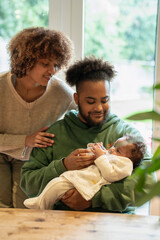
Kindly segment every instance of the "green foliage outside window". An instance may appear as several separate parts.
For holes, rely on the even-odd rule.
[[[135,60],[154,61],[155,53],[156,22],[157,14],[157,8],[158,0],[117,0],[104,1],[100,0],[86,0],[86,7],[85,20],[87,24],[85,24],[85,55],[90,55],[92,54],[114,62],[118,59]]]
[[[1,1],[0,2],[0,37],[1,37],[6,40],[10,39],[11,37],[24,28],[35,26],[48,26],[48,1],[46,0],[16,0],[3,0]]]

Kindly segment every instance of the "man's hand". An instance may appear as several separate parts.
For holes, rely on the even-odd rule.
[[[54,140],[49,138],[53,138],[54,136],[54,134],[48,133],[44,131],[48,130],[48,127],[43,127],[45,128],[42,128],[36,132],[32,134],[27,136],[25,140],[25,146],[32,147],[38,147],[42,148],[43,147],[52,146],[52,145],[54,142]]]
[[[62,197],[61,201],[65,204],[72,209],[76,210],[78,211],[83,210],[90,207],[92,203],[91,200],[87,201],[82,197],[78,191],[74,188],[75,189],[72,189],[66,192],[66,194]]]
[[[91,153],[91,150],[87,149],[78,149],[74,151],[63,160],[64,162],[64,166],[65,166],[67,170],[78,170],[89,166],[93,164],[95,159],[94,155],[87,154],[87,153]]]

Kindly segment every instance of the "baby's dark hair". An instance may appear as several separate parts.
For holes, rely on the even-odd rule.
[[[71,66],[69,68],[66,72],[66,82],[72,86],[76,86],[77,89],[78,87],[81,82],[89,80],[94,81],[106,80],[110,82],[115,75],[116,71],[115,71],[113,66],[110,63],[99,58],[93,57],[95,56],[89,56],[91,57],[86,57],[82,60],[77,61]]]
[[[125,137],[127,142],[129,143],[133,143],[135,148],[133,150],[132,148],[131,156],[130,158],[133,163],[133,166],[134,168],[138,166],[143,158],[146,152],[146,144],[141,139],[139,140],[137,136],[126,134],[128,135],[123,136]]]
[[[28,28],[23,30],[14,36],[11,40],[9,44],[8,49],[10,54],[10,58],[11,72],[17,76],[17,77],[21,78],[26,75],[27,71],[32,69],[40,58],[47,58],[45,59],[53,58],[57,61],[58,69],[69,67],[68,66],[73,55],[73,46],[72,42],[66,35],[59,31],[48,29],[41,27],[34,27]]]

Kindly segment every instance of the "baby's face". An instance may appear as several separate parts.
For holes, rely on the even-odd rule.
[[[116,156],[121,156],[131,158],[132,149],[134,149],[134,144],[132,143],[128,143],[125,138],[124,136],[123,138],[121,138],[117,140],[112,148],[110,148],[108,152],[111,154],[118,155]]]

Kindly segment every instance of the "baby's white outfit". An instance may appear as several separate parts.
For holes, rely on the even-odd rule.
[[[40,195],[37,197],[27,199],[24,201],[24,205],[29,208],[36,209],[53,209],[54,203],[61,199],[64,194],[69,190],[75,187],[80,194],[81,194],[84,199],[88,200],[92,199],[94,195],[98,192],[103,185],[111,184],[113,182],[118,181],[126,177],[131,175],[133,170],[133,165],[132,161],[128,158],[111,154],[109,154],[107,150],[106,154],[99,157],[94,161],[95,165],[92,165],[86,168],[79,170],[66,171],[58,177],[50,181],[46,186]]]

